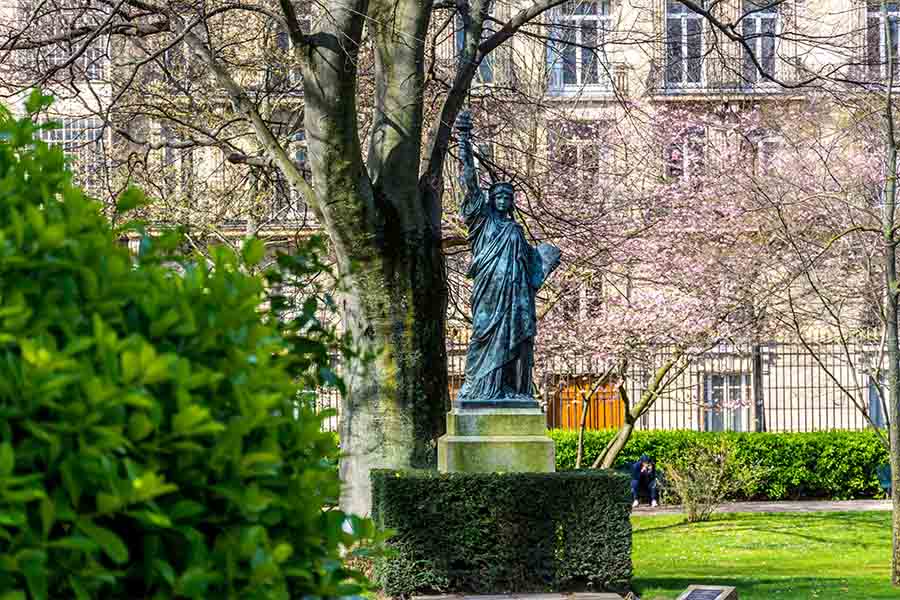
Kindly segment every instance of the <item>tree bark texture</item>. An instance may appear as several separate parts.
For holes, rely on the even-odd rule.
[[[593,394],[586,397],[584,393],[580,391],[580,395],[582,406],[578,434],[578,439],[575,466],[576,469],[580,469],[582,461],[584,446],[584,436],[587,418],[590,407],[590,399]]]
[[[422,54],[431,5],[407,0],[398,2],[352,0],[333,4],[332,18],[311,46],[301,49],[306,103],[305,118],[313,178],[314,200],[337,257],[343,324],[360,351],[347,361],[345,376],[348,392],[342,400],[341,445],[345,455],[341,462],[343,509],[365,515],[370,509],[369,470],[381,467],[402,468],[434,466],[436,458],[436,440],[442,432],[444,415],[448,404],[444,328],[447,294],[439,228],[435,228],[418,182],[422,128]],[[356,63],[365,15],[374,17],[367,23],[376,47],[377,98],[367,161],[363,161],[357,124]]]
[[[900,585],[900,404],[900,337],[898,333],[898,319],[900,312],[898,305],[897,248],[895,234],[897,191],[897,140],[893,102],[894,62],[898,57],[892,56],[891,28],[885,19],[884,30],[887,42],[887,71],[889,75],[884,113],[885,121],[887,154],[885,164],[884,204],[882,215],[882,231],[884,247],[885,289],[886,354],[888,359],[887,382],[889,409],[889,433],[892,494],[892,535],[891,580],[894,586]],[[882,6],[883,15],[886,9]]]
[[[900,403],[900,338],[898,334],[898,312],[897,243],[894,239],[894,226],[896,206],[896,183],[897,149],[893,139],[888,149],[887,176],[885,185],[884,228],[884,254],[886,283],[886,339],[888,363],[887,382],[889,406],[889,430],[892,495],[892,546],[891,577],[893,585],[900,585],[900,427]]]
[[[626,388],[624,374],[627,370],[623,367],[619,370],[622,375],[619,387],[619,394],[625,405],[625,421],[618,431],[592,465],[592,468],[612,468],[616,459],[628,442],[638,420],[642,416],[651,408],[669,382],[679,375],[687,367],[687,363],[683,363],[679,371],[672,377],[668,377],[671,371],[681,359],[681,353],[677,352],[674,356],[665,362],[656,372],[650,384],[633,407],[630,403]]]

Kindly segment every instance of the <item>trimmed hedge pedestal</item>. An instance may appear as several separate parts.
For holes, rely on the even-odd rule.
[[[628,476],[610,471],[591,470],[557,473],[438,473],[431,471],[398,471],[378,470],[372,472],[373,518],[378,526],[397,532],[390,540],[391,553],[376,562],[374,576],[388,595],[408,597],[415,594],[577,591],[627,591],[632,576],[630,511],[631,501]]]
[[[438,470],[442,472],[490,473],[495,472],[555,472],[555,443],[547,434],[545,414],[539,409],[515,408],[470,409],[455,408],[447,414],[447,434],[438,439]]]

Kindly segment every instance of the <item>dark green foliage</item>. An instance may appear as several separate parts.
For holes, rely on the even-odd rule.
[[[715,433],[684,431],[635,431],[617,460],[616,468],[637,460],[643,452],[652,456],[664,471],[668,464],[693,456],[698,447],[710,448],[720,441],[732,450],[736,465],[762,472],[758,482],[749,492],[749,498],[769,500],[812,498],[848,499],[881,495],[876,470],[878,465],[889,461],[887,451],[875,431],[848,432],[844,431],[806,433]],[[574,467],[577,444],[577,431],[554,430],[549,433],[556,443],[557,470],[568,470]],[[586,431],[585,436],[585,463],[590,465],[613,436],[615,431]],[[742,495],[731,497],[735,499],[748,497]]]
[[[354,545],[357,537],[342,532],[345,515],[322,508],[336,499],[340,484],[330,463],[338,456],[334,436],[320,431],[320,419],[301,402],[301,391],[334,379],[327,362],[331,335],[315,321],[315,306],[303,306],[288,326],[258,310],[265,296],[265,279],[242,272],[261,256],[258,243],[247,244],[242,261],[228,250],[214,251],[212,260],[182,260],[173,253],[182,241],[176,233],[144,237],[136,260],[118,240],[125,231],[112,229],[97,205],[71,184],[61,151],[34,140],[35,127],[27,119],[0,124],[0,579],[1,598],[134,600],[180,598],[285,599],[354,593],[356,576],[340,566],[341,545]],[[299,276],[318,267],[315,258],[300,255],[280,261]],[[139,192],[131,191],[119,200],[118,211],[145,203]],[[356,520],[357,532],[372,533],[372,522]],[[47,104],[39,94],[29,104],[33,113]]]
[[[379,526],[396,531],[389,543],[391,554],[376,563],[375,576],[387,594],[396,596],[435,592],[493,592],[627,588],[632,574],[631,551],[630,496],[628,477],[608,471],[583,471],[562,473],[440,474],[433,472],[373,471],[373,518]]]

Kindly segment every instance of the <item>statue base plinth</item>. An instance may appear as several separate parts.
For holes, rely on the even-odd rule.
[[[537,401],[532,398],[521,397],[493,400],[480,400],[476,399],[456,400],[453,404],[454,409],[470,410],[517,409],[525,409],[540,410],[540,406]]]
[[[490,472],[555,472],[555,444],[547,435],[545,415],[539,408],[502,408],[495,405],[491,408],[472,409],[456,407],[447,414],[447,434],[438,439],[438,471],[445,472],[485,473]]]

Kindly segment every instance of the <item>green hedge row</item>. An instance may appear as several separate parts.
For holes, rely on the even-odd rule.
[[[696,448],[721,440],[732,446],[735,457],[740,464],[761,468],[764,476],[751,495],[751,499],[774,500],[805,498],[846,499],[877,496],[882,493],[876,474],[876,466],[888,462],[888,453],[875,431],[850,432],[846,431],[803,433],[721,433],[682,431],[635,431],[617,461],[616,467],[623,467],[647,452],[664,470],[666,463],[693,455]],[[552,430],[550,434],[556,443],[557,469],[561,471],[574,469],[577,446],[577,431]],[[615,431],[586,431],[585,436],[585,457],[583,464],[589,466],[613,436]]]
[[[558,473],[442,474],[424,471],[372,471],[373,495],[373,517],[379,527],[396,531],[388,543],[392,551],[375,563],[375,578],[389,596],[409,596],[414,594],[466,592],[489,593],[564,590],[625,590],[632,575],[629,478],[619,473],[596,470]]]

